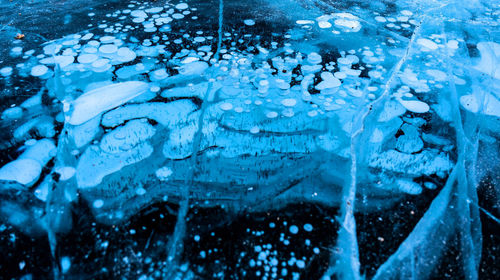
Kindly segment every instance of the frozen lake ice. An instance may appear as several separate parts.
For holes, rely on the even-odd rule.
[[[0,3],[0,156],[0,246],[5,253],[0,259],[0,279],[94,279],[99,278],[178,279],[496,279],[500,272],[494,260],[499,257],[500,119],[500,4],[493,0],[345,1],[284,0],[232,1],[227,0],[187,1],[73,1],[37,0]]]

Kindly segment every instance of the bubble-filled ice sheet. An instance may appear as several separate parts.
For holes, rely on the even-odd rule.
[[[7,255],[0,258],[0,272],[7,278],[93,279],[98,278],[181,279],[493,279],[499,273],[493,261],[499,255],[500,85],[500,4],[491,0],[457,1],[315,1],[311,0],[247,1],[57,1],[48,0],[0,3],[0,113],[0,245]]]

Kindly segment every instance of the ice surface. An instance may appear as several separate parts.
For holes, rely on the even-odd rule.
[[[38,277],[56,278],[107,277],[150,279],[276,279],[288,277],[310,279],[475,279],[484,277],[492,265],[483,261],[498,250],[480,230],[498,225],[498,196],[500,164],[500,70],[499,4],[494,1],[350,1],[166,1],[75,1],[71,4],[48,0],[0,4],[0,18],[9,24],[0,27],[0,82],[2,91],[0,185],[0,231],[35,239],[45,247],[45,272],[33,272],[24,266],[32,260],[25,258],[12,265],[17,270],[5,278]],[[52,28],[41,29],[15,15],[17,7],[26,7],[26,14]],[[89,253],[69,250],[68,242],[85,242]],[[110,253],[113,264],[98,266],[100,256]],[[232,225],[242,228],[257,239],[248,239]],[[88,258],[93,260],[90,273],[83,269]],[[265,220],[265,229],[251,227]],[[279,238],[262,244],[276,232]],[[45,15],[54,9],[54,20]],[[214,247],[217,242],[234,245]],[[0,263],[0,271],[11,269]]]

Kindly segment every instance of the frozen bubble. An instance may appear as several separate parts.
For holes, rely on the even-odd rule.
[[[426,73],[431,76],[437,81],[445,81],[447,78],[447,74],[444,72],[440,70],[434,69],[428,69],[430,70],[426,70]]]
[[[5,77],[10,76],[13,72],[13,68],[11,67],[5,67],[1,69],[0,70],[0,74]]]
[[[180,3],[176,5],[175,8],[181,10],[187,9],[188,8],[188,4],[186,3]]]
[[[302,269],[305,268],[305,262],[302,260],[297,260],[296,263],[297,267]]]
[[[160,91],[162,89],[158,86],[154,85],[152,87],[151,85],[150,91],[156,93]]]
[[[126,47],[122,47],[117,50],[118,59],[122,62],[129,62],[135,59],[136,57],[136,55],[133,51]]]
[[[155,174],[160,181],[164,181],[168,180],[168,179],[173,173],[173,172],[170,168],[166,167],[159,168],[161,169],[156,170]]]
[[[460,98],[460,102],[463,107],[470,111],[474,113],[477,113],[479,110],[479,104],[474,95],[465,95],[461,97]]]
[[[434,183],[430,182],[425,182],[424,185],[427,189],[429,189],[433,190],[437,188],[437,187]]]
[[[336,78],[340,79],[344,79],[348,76],[347,75],[345,72],[341,71],[337,72],[335,72],[334,75]]]
[[[280,113],[284,116],[287,117],[292,117],[296,114],[295,113],[292,108],[287,108],[285,109]]]
[[[255,25],[255,21],[252,19],[245,19],[244,22],[244,24],[248,26],[252,26]]]
[[[109,61],[108,59],[99,59],[97,60],[92,63],[92,67],[99,68],[104,67],[108,65]]]
[[[109,59],[98,59],[91,64],[94,72],[103,72],[109,69],[111,66],[109,63]]]
[[[377,79],[382,77],[382,73],[379,71],[375,70],[371,70],[368,72],[368,76],[373,79]]]
[[[277,86],[282,90],[285,90],[290,89],[290,84],[281,79],[276,79],[275,81]]]
[[[260,132],[260,128],[257,126],[255,126],[251,128],[249,132],[253,134],[256,134]]]
[[[449,49],[454,50],[459,48],[459,44],[458,41],[454,40],[449,40],[446,45]]]
[[[111,54],[117,52],[118,49],[116,45],[110,44],[106,44],[108,45],[102,45],[99,49],[100,52],[106,54]]]
[[[104,36],[99,39],[102,43],[109,43],[117,39],[113,36]]]
[[[358,20],[359,18],[349,13],[335,13],[334,16],[338,18],[334,21],[334,22],[336,26],[344,28],[345,31],[352,32],[356,32],[360,30],[361,28],[361,24]]]
[[[190,63],[184,64],[180,67],[179,72],[180,74],[185,75],[200,75],[208,68],[208,64],[206,62],[200,61],[196,61]]]
[[[314,24],[314,21],[310,20],[297,20],[296,23],[300,25]]]
[[[81,39],[82,40],[87,40],[91,39],[94,35],[93,33],[88,33],[84,35]]]
[[[401,13],[402,14],[406,16],[412,16],[413,14],[414,13],[408,10],[402,10]]]
[[[375,19],[377,22],[383,23],[387,21],[385,17],[381,16],[376,16]]]
[[[145,21],[145,18],[141,17],[137,17],[132,20],[134,23],[141,23]]]
[[[270,111],[272,112],[268,112],[266,115],[266,117],[271,119],[274,118],[278,117],[278,113],[274,111]]]
[[[337,63],[344,65],[348,65],[357,64],[359,62],[359,58],[357,56],[353,55],[347,55],[346,57],[342,57],[337,60]]]
[[[92,40],[88,42],[87,45],[93,47],[98,47],[100,44],[100,42],[95,40]]]
[[[32,146],[36,144],[37,142],[37,140],[35,139],[31,139],[27,140],[24,144],[27,146]]]
[[[31,75],[37,77],[39,77],[45,75],[47,73],[49,69],[44,65],[37,65],[33,67],[32,67],[31,71]]]
[[[98,209],[103,207],[104,203],[104,201],[100,199],[96,200],[93,203],[93,207]]]
[[[151,13],[155,14],[160,12],[163,11],[163,7],[154,7],[152,8],[146,9],[145,12],[150,13]]]
[[[406,16],[399,16],[398,18],[397,16],[397,20],[401,22],[406,22],[410,19]]]
[[[178,13],[174,13],[172,16],[172,18],[177,19],[183,19],[184,17],[184,15]]]
[[[307,113],[307,114],[309,117],[313,117],[317,116],[318,112],[316,110],[312,110]]]
[[[346,103],[346,101],[342,99],[337,99],[336,98],[335,103],[342,105],[345,105]]]
[[[85,46],[82,51],[82,52],[87,53],[97,53],[98,49],[96,47],[90,46]]]
[[[54,59],[55,60],[54,62],[58,64],[61,68],[63,68],[73,63],[74,61],[74,57],[72,56],[66,55],[62,55],[60,56],[55,56]]]
[[[43,50],[46,55],[54,55],[58,53],[61,49],[62,46],[57,44],[51,44],[43,47]]]
[[[156,70],[151,73],[151,80],[153,81],[157,81],[162,80],[168,77],[168,74],[165,68],[160,69]]]
[[[130,15],[137,18],[144,18],[148,17],[146,13],[144,11],[140,10],[135,10],[131,12]]]
[[[149,33],[156,32],[157,30],[157,28],[155,27],[147,27],[149,28],[145,28],[144,31]]]
[[[281,104],[287,107],[293,107],[295,106],[297,102],[296,99],[290,98],[288,99],[283,99],[281,102]]]
[[[312,64],[317,64],[321,63],[322,59],[322,57],[317,53],[315,52],[313,52],[309,54],[307,58],[307,61]]]
[[[418,100],[406,100],[398,99],[399,102],[409,111],[416,113],[424,113],[428,112],[430,108],[428,104]]]
[[[14,54],[19,55],[21,54],[23,50],[22,47],[15,47],[11,49],[11,52]]]
[[[438,45],[433,41],[428,39],[422,38],[421,38],[417,40],[417,44],[421,45],[425,49],[431,50],[435,50],[438,49]]]
[[[295,225],[291,225],[289,229],[290,233],[295,234],[297,234],[299,232],[299,228]]]
[[[310,224],[304,224],[304,225],[303,227],[305,231],[309,232],[313,230],[313,226]]]
[[[76,171],[74,167],[67,166],[63,166],[56,169],[56,173],[60,174],[59,180],[61,181],[65,181],[70,179],[71,178],[75,175]]]
[[[498,117],[500,117],[500,100],[491,94],[487,93],[485,96],[479,97],[473,94],[460,97],[460,104],[466,109],[471,112],[476,113],[479,111],[487,115]]]
[[[225,111],[231,110],[233,107],[234,106],[230,103],[227,102],[220,104],[220,108]]]
[[[67,273],[69,270],[71,265],[71,261],[69,257],[66,256],[61,258],[61,267],[62,273]]]
[[[421,193],[422,193],[422,187],[418,184],[412,181],[403,179],[399,179],[395,181],[398,186],[399,190],[405,193],[413,195],[417,195]]]
[[[360,75],[361,74],[361,70],[353,69],[349,69],[351,68],[347,69],[346,68],[345,73],[350,76],[354,76],[356,77]]]
[[[3,166],[0,170],[0,180],[15,181],[21,184],[28,185],[35,183],[38,179],[42,171],[42,167],[38,161],[28,158],[23,159],[18,159],[11,162]]]
[[[339,87],[341,85],[341,81],[330,72],[322,72],[321,75],[321,77],[323,81],[319,83],[316,87],[316,89],[321,90]]]
[[[62,54],[62,55],[67,56],[75,56],[77,55],[77,51],[76,53],[73,49],[69,48],[67,49],[65,49]]]
[[[30,56],[34,54],[35,52],[35,50],[31,49],[33,50],[29,50],[24,53],[26,56]]]
[[[99,115],[103,112],[119,106],[140,95],[148,91],[149,87],[147,83],[136,81],[131,81],[104,86],[87,92],[82,95],[73,101],[73,110],[70,118],[68,122],[73,125],[80,125]]]
[[[481,54],[481,58],[478,64],[474,66],[474,68],[486,74],[487,74],[496,79],[500,79],[500,69],[498,66],[500,62],[500,44],[491,41],[489,42],[481,42],[477,43],[477,48]]]
[[[147,192],[144,188],[140,187],[138,188],[137,188],[135,192],[136,192],[137,195],[141,196],[146,194]]]
[[[78,62],[83,64],[87,64],[91,63],[95,61],[99,58],[97,55],[93,54],[82,54],[78,56],[77,60]]]
[[[193,57],[189,56],[191,57],[187,57],[181,61],[182,64],[186,64],[191,63],[197,61],[199,61],[199,58],[197,57]]]
[[[23,113],[23,112],[22,108],[18,107],[12,107],[14,108],[9,108],[5,110],[2,114],[2,119],[18,119],[22,117]]]
[[[207,39],[204,37],[198,36],[194,38],[194,41],[200,43],[205,41]]]
[[[318,24],[319,27],[323,29],[329,28],[333,26],[332,25],[330,22],[326,21],[319,21]]]

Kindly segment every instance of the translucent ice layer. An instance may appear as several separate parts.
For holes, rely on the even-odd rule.
[[[119,2],[76,1],[83,6],[61,8],[66,25],[53,27],[56,32],[31,29],[15,17],[11,24],[0,27],[0,82],[2,86],[0,196],[2,222],[29,237],[46,236],[54,262],[50,276],[79,275],[71,258],[59,256],[61,239],[71,233],[80,222],[74,215],[84,207],[96,224],[112,227],[132,223],[138,215],[161,204],[175,205],[175,227],[167,239],[162,267],[142,278],[196,279],[196,268],[186,255],[191,209],[224,209],[227,217],[285,209],[288,205],[306,203],[336,210],[336,235],[323,237],[329,240],[329,262],[320,269],[323,279],[396,279],[431,278],[454,249],[460,257],[459,274],[470,280],[478,278],[482,251],[480,209],[498,223],[500,108],[500,71],[499,2],[486,0],[462,1],[296,1],[290,0],[249,2],[223,0],[178,2],[144,1]],[[389,249],[390,253],[371,272],[364,268],[367,249],[358,240],[382,238],[356,228],[367,228],[357,218],[395,211],[408,200],[426,200],[426,207],[402,240]],[[0,4],[1,9],[11,9],[19,4],[35,17],[54,2],[36,0],[32,3]],[[493,188],[495,208],[482,209],[477,195],[486,180]],[[257,252],[257,261],[274,264],[275,273],[255,274],[258,279],[278,278],[278,263]],[[294,260],[292,265],[305,272],[308,264],[303,260]],[[295,224],[288,229],[293,236],[300,232]],[[303,229],[309,233],[314,227],[308,223]],[[452,251],[446,243],[458,242]],[[52,24],[49,18],[37,21]]]

